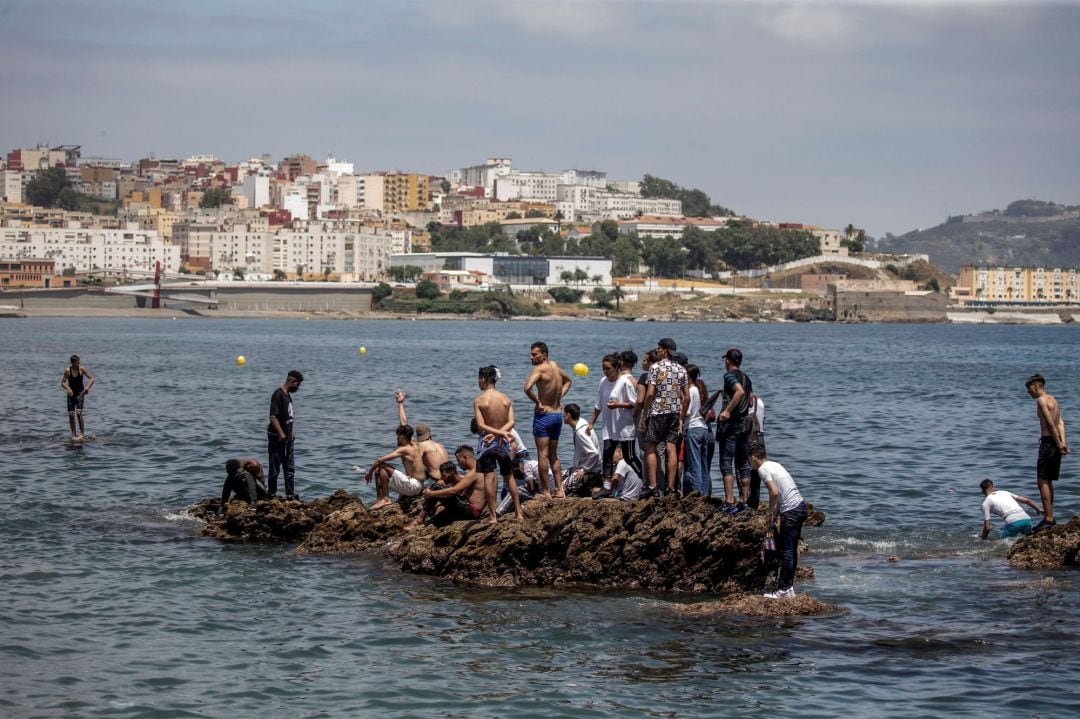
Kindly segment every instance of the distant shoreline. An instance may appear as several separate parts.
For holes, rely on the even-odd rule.
[[[7,306],[0,309],[0,319],[40,318],[198,320],[290,320],[447,321],[477,321],[498,322],[502,318],[467,314],[361,312],[345,311],[305,311],[202,309],[149,308],[42,307],[22,308]],[[571,314],[553,314],[541,317],[529,316],[515,316],[504,320],[517,322],[530,321],[536,322],[555,321],[578,322],[682,322],[728,324],[735,323],[782,324],[808,324],[791,319],[755,316],[716,318],[669,315],[623,315],[595,316]],[[966,319],[956,318],[930,321],[923,319],[879,321],[875,320],[851,321],[811,321],[818,324],[978,324],[1041,326],[1067,326],[1080,324],[1080,313],[1058,321],[1040,321],[1036,315],[1029,322],[1015,316],[996,318],[991,314],[959,311],[951,315],[964,314]]]

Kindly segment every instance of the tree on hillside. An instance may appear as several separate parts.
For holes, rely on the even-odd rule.
[[[652,268],[654,275],[674,277],[680,275],[684,265],[684,254],[680,245],[677,241],[670,237],[657,238],[653,237],[646,237],[643,241],[642,255],[646,264]]]
[[[622,235],[612,244],[610,256],[613,264],[613,272],[618,275],[623,276],[637,272],[641,259],[641,244],[636,234]]]
[[[373,288],[373,304],[377,304],[387,297],[392,296],[392,289],[390,285],[382,281]]]
[[[747,221],[734,221],[714,233],[718,253],[723,262],[730,267],[739,269],[778,264],[816,255],[820,252],[820,244],[817,238],[809,232],[798,230],[782,230],[776,227],[756,225]]]
[[[232,204],[233,201],[231,193],[227,188],[211,188],[203,193],[202,197],[199,204],[200,208],[217,208],[226,205]]]
[[[440,188],[444,194],[449,194],[452,188],[451,184],[449,180],[444,178],[440,183]]]
[[[57,208],[65,210],[74,210],[78,208],[80,195],[72,187],[65,169],[60,167],[54,167],[37,174],[27,185],[26,197],[30,204],[38,207]]]
[[[715,238],[712,233],[708,233],[696,226],[690,225],[684,229],[682,244],[686,251],[686,265],[688,269],[701,270],[708,273],[715,271],[718,255]]]
[[[706,193],[696,188],[683,188],[671,181],[646,174],[641,183],[640,189],[642,197],[654,197],[680,200],[683,205],[683,214],[688,217],[729,216],[736,214],[728,208],[714,204]]]
[[[438,298],[441,293],[438,286],[433,282],[429,280],[421,280],[417,285],[415,291],[416,297],[419,299],[433,300]]]
[[[523,219],[520,213],[516,211],[512,211],[506,214],[505,220],[512,220]]]
[[[389,277],[396,282],[408,282],[413,281],[420,277],[423,271],[422,267],[408,264],[399,266],[391,266],[387,268],[386,272]]]
[[[543,211],[538,209],[529,209],[525,214],[525,219],[543,218],[545,216]]]

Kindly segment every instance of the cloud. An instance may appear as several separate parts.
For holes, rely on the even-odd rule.
[[[829,45],[846,41],[858,36],[858,24],[853,8],[845,6],[802,3],[796,4],[774,6],[762,14],[759,19],[764,28],[785,41],[808,45]]]

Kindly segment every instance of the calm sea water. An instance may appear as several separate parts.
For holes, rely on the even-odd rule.
[[[1004,543],[978,541],[981,478],[1032,498],[1038,430],[1023,380],[1040,370],[1072,423],[1080,422],[1077,328],[525,322],[201,321],[36,319],[0,323],[0,445],[4,501],[0,526],[0,717],[304,717],[421,716],[425,717],[950,716],[1075,716],[1080,708],[1080,574],[1020,572],[1006,565]],[[522,418],[532,410],[521,394],[531,341],[544,339],[558,362],[586,362],[594,372],[573,384],[568,400],[592,406],[603,353],[629,347],[641,352],[670,335],[718,387],[725,348],[738,345],[766,406],[769,451],[789,468],[807,497],[829,514],[826,526],[806,532],[817,577],[796,587],[851,610],[840,616],[777,621],[689,618],[675,611],[685,597],[540,589],[489,592],[403,574],[374,557],[297,557],[285,546],[230,546],[198,538],[184,507],[218,492],[225,458],[264,455],[264,426],[270,394],[292,367],[307,377],[297,397],[297,489],[308,498],[342,489],[371,494],[348,468],[394,446],[394,387],[406,388],[410,421],[431,423],[436,438],[451,446],[465,441],[477,367],[495,362]],[[98,378],[87,402],[88,443],[70,445],[59,378],[73,351]],[[1065,519],[1080,510],[1078,460],[1066,458],[1057,511]]]

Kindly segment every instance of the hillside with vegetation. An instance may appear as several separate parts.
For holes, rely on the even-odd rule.
[[[949,272],[957,273],[963,265],[1069,267],[1080,267],[1080,206],[1059,204],[1037,200],[1020,200],[1009,204],[1005,210],[995,210],[978,214],[951,217],[943,224],[924,230],[914,231],[898,237],[890,236],[878,241],[877,250],[901,254],[927,253],[933,262]]]

